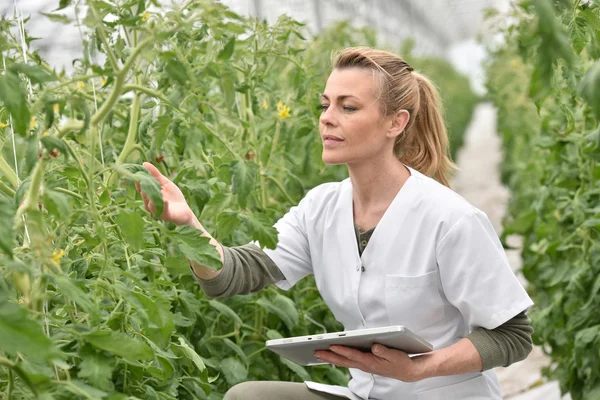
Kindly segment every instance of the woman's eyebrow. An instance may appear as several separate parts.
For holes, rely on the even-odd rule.
[[[339,100],[343,100],[347,98],[353,98],[357,100],[361,100],[359,98],[353,95],[346,94],[348,95],[341,95],[337,96],[338,101]],[[330,100],[328,96],[322,93],[321,98],[326,100]]]

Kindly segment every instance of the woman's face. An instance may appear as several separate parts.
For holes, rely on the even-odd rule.
[[[320,119],[320,132],[323,143],[322,160],[327,164],[349,164],[373,160],[383,156],[387,152],[392,153],[394,138],[389,136],[392,119],[383,117],[377,97],[379,92],[378,81],[372,70],[353,68],[333,70],[327,82],[321,101],[323,110]]]

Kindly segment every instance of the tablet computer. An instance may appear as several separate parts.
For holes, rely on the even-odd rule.
[[[298,364],[306,366],[327,364],[315,358],[313,353],[317,350],[329,350],[330,345],[342,345],[363,351],[370,352],[373,345],[377,343],[387,347],[403,351],[409,354],[419,354],[433,351],[432,345],[403,326],[390,326],[386,327],[364,329],[296,337],[270,340],[266,341],[266,347],[277,354]]]

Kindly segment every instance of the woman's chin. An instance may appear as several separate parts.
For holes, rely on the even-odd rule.
[[[330,154],[327,154],[323,153],[322,157],[322,161],[327,165],[336,165],[343,164],[347,161],[344,158]]]

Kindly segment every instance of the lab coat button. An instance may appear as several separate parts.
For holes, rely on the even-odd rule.
[[[363,272],[365,271],[365,267],[363,265],[361,268],[362,273]]]
[[[356,267],[356,271],[359,271],[360,270],[360,266],[358,264]]]

